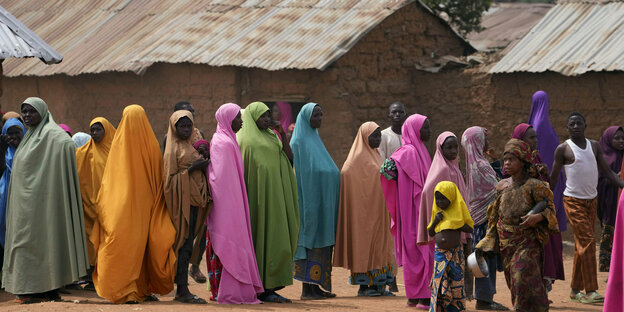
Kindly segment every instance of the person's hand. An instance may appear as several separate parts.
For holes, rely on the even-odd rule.
[[[270,124],[270,128],[275,130],[283,137],[285,136],[285,132],[283,128],[282,127],[280,122],[276,120],[273,120],[271,126]]]
[[[541,215],[543,214],[534,214],[522,216],[520,219],[524,221],[519,225],[522,227],[526,228],[530,228],[534,227],[545,218]]]
[[[7,135],[0,135],[0,148],[2,151],[6,151],[8,149],[8,145],[9,147],[11,141]]]
[[[198,158],[188,169],[189,173],[194,171],[197,170],[205,171],[207,167],[210,163],[210,159],[208,159]]]
[[[437,213],[434,219],[435,222],[438,223],[441,221],[442,221],[443,217],[443,213],[441,211]]]

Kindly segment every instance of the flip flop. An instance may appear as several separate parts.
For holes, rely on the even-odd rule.
[[[336,294],[331,292],[327,292],[322,290],[321,291],[320,295],[324,297],[325,298],[335,298],[336,296]]]
[[[259,297],[259,299],[264,302],[279,303],[291,303],[292,301],[281,296],[275,293],[270,293],[272,294],[269,294],[260,299]]]
[[[21,298],[17,298],[13,301],[16,303],[21,304],[29,304],[42,303],[48,301],[43,298],[28,297],[25,297]]]
[[[159,299],[156,295],[152,294],[148,296],[144,299],[144,302],[158,302],[159,300]]]
[[[206,283],[207,279],[206,278],[200,270],[198,269],[197,271],[193,272],[189,270],[189,274],[193,279],[196,282],[201,284]]]
[[[199,297],[196,295],[191,295],[191,297],[185,297],[187,298],[179,297],[175,297],[174,300],[182,303],[191,304],[207,304],[207,302],[203,299]]]
[[[571,295],[570,298],[571,301],[576,302],[581,302],[581,301],[585,296],[582,292],[578,292],[574,295]]]
[[[393,296],[397,296],[390,291],[388,290],[383,290],[381,293],[382,296],[388,296],[392,297]]]
[[[591,292],[590,294],[586,294],[583,298],[580,299],[580,302],[586,304],[592,304],[603,303],[604,301],[604,297],[596,292]]]

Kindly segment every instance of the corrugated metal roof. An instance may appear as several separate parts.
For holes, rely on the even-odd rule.
[[[481,51],[488,51],[502,49],[517,41],[521,40],[546,14],[554,5],[546,3],[492,3],[490,9],[481,16],[481,26],[485,29],[480,32],[472,32],[467,35],[467,40],[477,49]]]
[[[542,72],[549,71],[558,72],[567,76],[573,76],[592,71],[624,71],[624,2],[598,3],[588,3],[580,2],[559,4],[552,8],[540,22],[510,51],[491,69],[489,73],[532,72]]]
[[[22,58],[35,57],[40,59],[47,64],[55,64],[62,61],[62,56],[6,10],[0,6],[0,59],[15,58]]]
[[[8,8],[27,25],[40,34],[66,56],[66,61],[58,66],[45,67],[35,63],[19,64],[7,62],[3,65],[6,76],[98,73],[105,71],[130,71],[141,73],[155,62],[178,63],[185,62],[224,66],[258,67],[269,70],[296,69],[323,69],[347,52],[356,42],[387,17],[413,0],[160,0],[47,0],[0,0],[1,4]]]

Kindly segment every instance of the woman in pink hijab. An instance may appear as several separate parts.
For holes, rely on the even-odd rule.
[[[210,145],[211,162],[207,173],[214,205],[207,218],[207,227],[212,248],[222,264],[221,277],[218,289],[217,301],[221,304],[254,304],[261,303],[256,296],[264,291],[258,269],[251,232],[248,201],[244,178],[244,170],[240,147],[237,142],[235,133],[242,127],[241,108],[235,104],[229,103],[221,106],[217,111],[215,115],[218,125]]]
[[[272,109],[272,118],[277,121],[279,121],[283,129],[286,131],[293,121],[291,105],[286,102],[276,102]]]
[[[399,266],[403,266],[404,280],[408,306],[424,309],[428,309],[431,292],[429,285],[432,277],[433,258],[434,248],[433,244],[417,245],[418,238],[419,218],[422,191],[431,162],[430,156],[424,144],[431,136],[430,124],[426,116],[415,114],[407,118],[402,127],[402,140],[403,146],[393,153],[384,165],[381,180],[387,206],[392,220],[391,229],[394,240],[396,261]],[[392,165],[386,166],[389,161]]]

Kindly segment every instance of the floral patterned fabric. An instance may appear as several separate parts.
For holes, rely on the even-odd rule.
[[[429,312],[444,311],[466,311],[465,302],[466,300],[464,288],[464,256],[463,245],[459,244],[456,248],[449,250],[439,248],[436,243],[434,259],[435,263],[431,284],[432,289]]]

